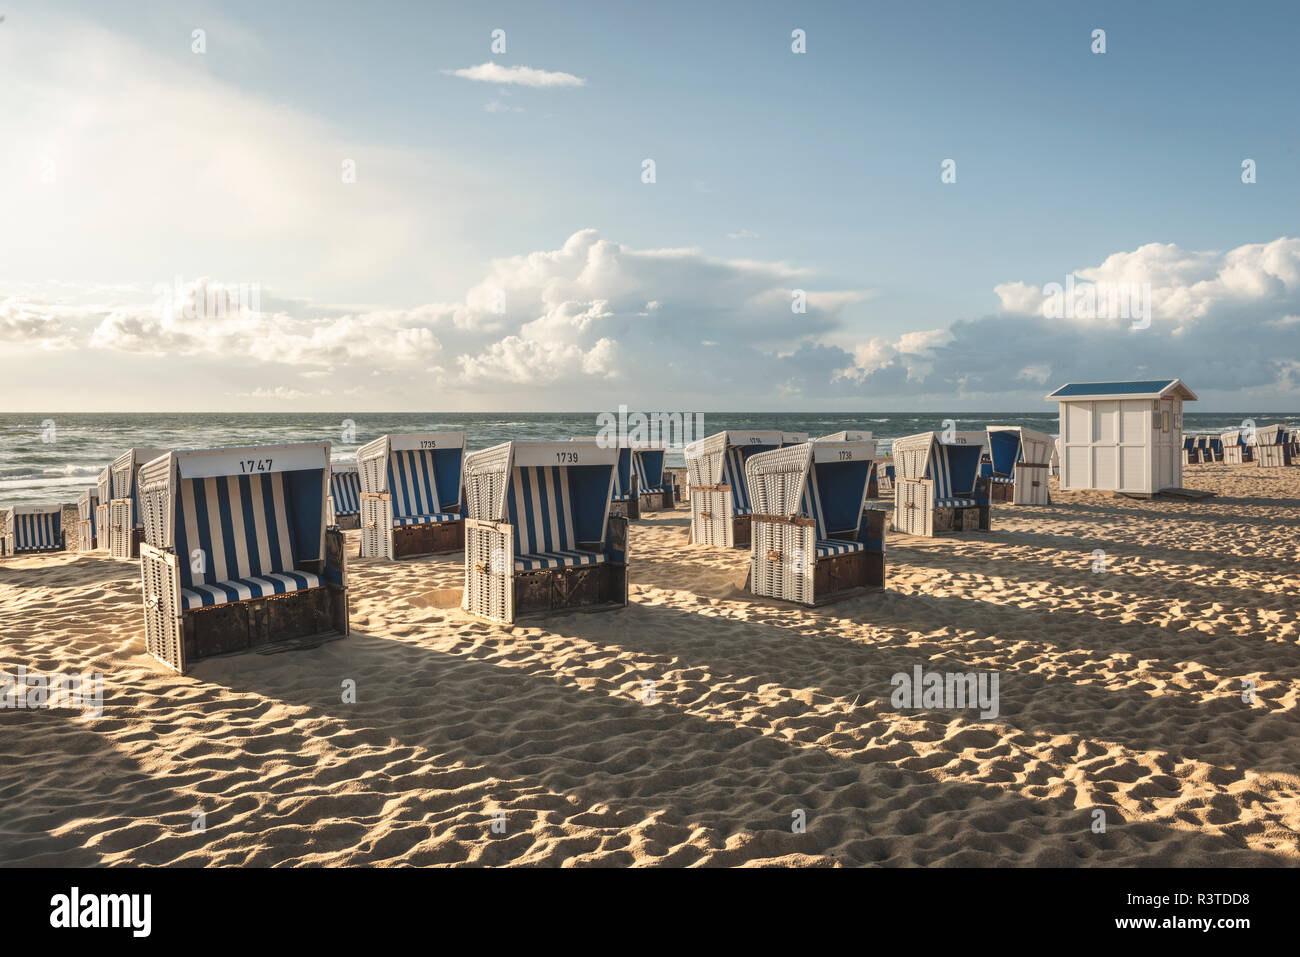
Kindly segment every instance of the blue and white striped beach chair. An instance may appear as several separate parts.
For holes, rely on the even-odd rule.
[[[750,456],[783,447],[786,434],[778,430],[757,431],[724,431],[690,444],[684,451],[690,484],[691,524],[692,543],[726,547],[748,546],[750,539],[750,519],[752,507],[746,483],[745,464]]]
[[[790,446],[752,456],[746,463],[747,482],[754,503],[749,588],[754,594],[813,605],[849,597],[884,585],[885,539],[885,512],[865,509],[866,493],[875,453],[875,442],[830,439]]]
[[[347,587],[342,533],[326,526],[326,501],[330,471],[329,442],[169,452],[140,468],[140,501],[147,539],[140,547],[147,648],[155,657],[182,673],[195,661],[212,655],[251,650],[270,643],[348,634]]]
[[[62,524],[63,505],[46,506],[14,506],[4,510],[3,554],[12,557],[25,554],[59,551],[65,550],[65,539]]]
[[[1255,458],[1260,467],[1278,467],[1292,465],[1291,449],[1287,442],[1288,432],[1286,425],[1276,424],[1256,429]]]
[[[634,446],[631,451],[631,469],[635,478],[639,499],[639,510],[654,511],[674,508],[675,503],[675,493],[671,473],[665,470],[666,450],[661,446],[656,447],[647,444]]]
[[[982,432],[956,432],[944,443],[940,432],[925,432],[896,440],[893,444],[893,455],[897,473],[893,524],[896,530],[910,534],[932,536],[939,532],[981,530],[989,530],[990,501],[987,480],[979,474],[981,453],[987,435]]]
[[[361,486],[358,466],[354,463],[337,463],[332,466],[328,512],[330,525],[345,530],[359,528]]]
[[[986,428],[985,459],[981,465],[981,475],[988,480],[990,501],[1017,504],[1049,505],[1049,476],[1054,439],[1045,433],[1017,426],[990,426]]]
[[[109,548],[111,557],[130,559],[138,556],[140,543],[144,540],[143,518],[138,505],[138,470],[144,464],[164,454],[166,450],[158,449],[128,449],[115,460],[111,467],[111,486]]]
[[[1224,431],[1221,437],[1224,452],[1223,461],[1227,464],[1241,464],[1254,461],[1253,451],[1254,447],[1252,442],[1248,441],[1248,431],[1243,429]]]
[[[461,551],[463,544],[462,480],[466,435],[462,432],[448,433],[408,433],[385,435],[359,448],[357,457],[360,479],[360,557],[380,557],[392,560],[424,555]]]
[[[843,430],[819,437],[813,441],[820,442],[845,441],[852,442],[872,442],[870,479],[867,488],[867,496],[869,500],[878,499],[880,494],[880,471],[877,457],[878,445],[873,438],[873,433],[869,430]]]
[[[468,455],[465,464],[467,515],[465,522],[465,587],[462,607],[473,615],[508,623],[523,615],[602,606],[615,607],[627,604],[627,518],[610,514],[617,449],[577,440],[568,442],[508,442]]]

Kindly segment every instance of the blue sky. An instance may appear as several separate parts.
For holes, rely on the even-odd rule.
[[[10,154],[4,191],[16,209],[0,251],[0,294],[11,329],[0,350],[89,366],[109,352],[160,388],[188,382],[187,408],[515,408],[527,400],[570,409],[584,402],[654,404],[657,384],[713,409],[768,399],[767,408],[942,408],[964,399],[992,408],[1032,408],[1060,377],[1181,374],[1217,408],[1296,404],[1300,367],[1284,363],[1234,382],[1190,359],[1251,337],[1271,351],[1300,357],[1300,290],[1291,281],[1300,198],[1294,98],[1300,11],[1294,4],[915,4],[819,3],[214,4],[16,3],[0,27],[0,73],[22,142]],[[1092,268],[1098,281],[1153,281],[1158,309],[1149,336],[1117,328],[1062,331],[1007,319],[1018,308],[995,288],[1020,282],[1036,289]],[[135,312],[175,276],[257,284],[288,337],[223,330],[220,350]],[[530,86],[470,80],[451,72],[489,63],[581,77],[581,85]],[[830,296],[805,317],[747,314],[794,286]],[[1022,345],[999,378],[997,362],[964,376],[963,356],[1009,337]],[[5,400],[39,409],[81,397],[42,395],[36,366]],[[625,251],[665,251],[602,281],[590,264]],[[349,336],[395,337],[405,365],[346,345]],[[641,313],[657,316],[671,344],[628,332]],[[728,348],[729,336],[754,353],[692,362],[689,354]],[[573,260],[573,270],[545,259],[591,229]],[[509,290],[504,315],[475,304],[490,288]],[[54,156],[56,182],[21,183]],[[147,408],[155,398],[143,383],[121,399]],[[438,395],[408,381],[433,366]],[[357,183],[337,183],[341,160],[356,161]],[[792,29],[807,31],[807,53],[791,53]],[[1241,183],[1242,159],[1257,162],[1257,182]],[[940,163],[956,160],[957,182],[940,182]],[[492,30],[506,31],[506,53],[490,52]],[[206,53],[191,52],[193,29],[206,30]],[[656,183],[641,182],[643,159],[656,161]],[[1106,53],[1091,52],[1096,28],[1106,30]],[[677,371],[640,376],[649,360]],[[1243,255],[1254,278],[1237,283]],[[717,289],[737,286],[733,308]]]

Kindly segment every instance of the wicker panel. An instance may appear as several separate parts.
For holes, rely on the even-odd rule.
[[[483,521],[499,522],[505,518],[505,504],[511,457],[511,443],[504,443],[467,455],[464,461],[464,477],[467,517]]]
[[[815,546],[815,528],[808,523],[774,522],[754,518],[751,527],[751,589],[755,595],[778,598],[808,604],[814,604],[814,567],[816,559]]]
[[[906,479],[899,476],[896,482],[894,518],[894,530],[915,535],[932,536],[934,532],[933,519],[934,481],[927,479]]]
[[[79,521],[77,524],[77,549],[80,551],[91,551],[95,548],[94,525],[93,521]]]
[[[112,557],[128,559],[133,557],[134,545],[134,529],[131,520],[131,503],[129,499],[115,499],[110,504],[110,536],[109,549]]]
[[[181,605],[179,573],[176,556],[146,544],[141,546],[141,566],[147,651],[157,659],[180,673],[185,673],[186,664],[181,625]]]
[[[1286,445],[1278,444],[1274,445],[1258,445],[1255,450],[1257,463],[1262,467],[1279,467],[1289,465],[1290,461],[1289,449]]]
[[[139,490],[140,519],[143,525],[145,541],[156,548],[164,549],[172,547],[172,499],[168,482],[155,480],[146,485],[142,484]]]
[[[730,489],[726,486],[692,487],[690,496],[691,512],[691,541],[696,544],[730,547],[734,547],[733,504]]]
[[[102,550],[109,549],[110,527],[110,505],[105,503],[97,506],[95,518],[96,524],[96,548]]]
[[[389,496],[363,492],[360,503],[360,524],[361,532],[360,557],[394,559],[393,530],[394,515],[392,502]]]
[[[470,614],[507,624],[514,620],[514,558],[512,525],[465,519],[465,578],[462,606]]]
[[[787,517],[799,515],[813,453],[812,444],[805,443],[754,455],[746,462],[746,480],[754,513]]]
[[[1015,468],[1013,504],[1049,505],[1049,493],[1048,466],[1018,463]]]
[[[357,461],[361,492],[377,494],[387,492],[388,436],[385,435],[359,448],[357,454]]]

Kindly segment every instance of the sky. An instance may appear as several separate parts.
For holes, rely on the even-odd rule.
[[[0,411],[242,411],[789,410],[1049,411],[1042,396],[1067,380],[1181,377],[1201,396],[1196,411],[1300,410],[1300,59],[1300,5],[1182,3],[480,3],[7,2],[0,17]],[[1132,310],[1117,311],[1115,292],[1132,293]],[[1082,298],[1060,309],[1067,281]]]

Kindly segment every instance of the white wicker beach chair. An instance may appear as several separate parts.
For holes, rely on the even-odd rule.
[[[99,504],[99,496],[96,488],[92,488],[83,492],[78,499],[77,547],[79,551],[90,551],[95,549],[97,544],[96,531],[96,515]]]
[[[342,532],[326,527],[326,502],[330,472],[330,442],[168,452],[140,468],[140,500],[147,540],[140,546],[147,651],[182,674],[194,661],[214,655],[245,651],[276,643],[348,635],[346,563]]]
[[[360,498],[361,557],[381,557],[393,560],[425,555],[457,552],[464,548],[463,469],[466,435],[462,432],[448,433],[410,433],[385,435],[359,448],[357,455],[361,489]]]
[[[344,530],[360,528],[360,503],[361,495],[360,474],[356,463],[337,463],[332,465],[328,506],[328,525]]]
[[[1287,442],[1288,431],[1285,425],[1277,424],[1256,429],[1255,458],[1260,467],[1280,467],[1292,465],[1291,449]]]
[[[691,539],[692,543],[727,547],[748,546],[750,539],[750,517],[752,510],[745,482],[745,461],[753,455],[783,447],[783,433],[775,430],[763,431],[725,431],[690,444],[683,450],[689,477],[689,491],[691,511]]]
[[[63,505],[45,506],[13,506],[3,510],[3,522],[4,530],[2,554],[11,557],[19,555],[64,550],[66,546],[62,521]]]
[[[982,432],[957,432],[950,443],[942,442],[940,432],[925,432],[896,440],[893,444],[893,454],[898,474],[896,483],[893,526],[896,530],[910,534],[929,536],[942,532],[990,530],[990,504],[987,479],[980,475],[980,460],[986,434]]]
[[[1228,464],[1241,464],[1254,461],[1254,443],[1250,441],[1246,430],[1239,429],[1227,431],[1222,434],[1223,453],[1223,461]]]
[[[494,621],[511,623],[521,616],[627,605],[628,519],[610,514],[617,450],[588,442],[516,442],[507,442],[466,456],[465,585],[462,607],[470,613]]]
[[[158,449],[129,449],[117,458],[111,466],[110,530],[109,550],[112,557],[130,559],[138,556],[140,543],[144,540],[143,518],[138,505],[138,470],[144,464],[164,454],[166,450]]]
[[[1053,437],[1035,430],[1013,426],[989,426],[986,430],[986,443],[988,462],[981,465],[981,473],[989,480],[989,496],[991,502],[1044,505],[1049,504],[1049,487],[1048,478],[1051,465],[1051,455],[1055,445]]]
[[[885,570],[885,512],[865,509],[867,483],[875,453],[875,441],[818,440],[754,455],[746,462],[746,476],[754,510],[752,517],[750,590],[757,595],[816,605],[883,587]]]

